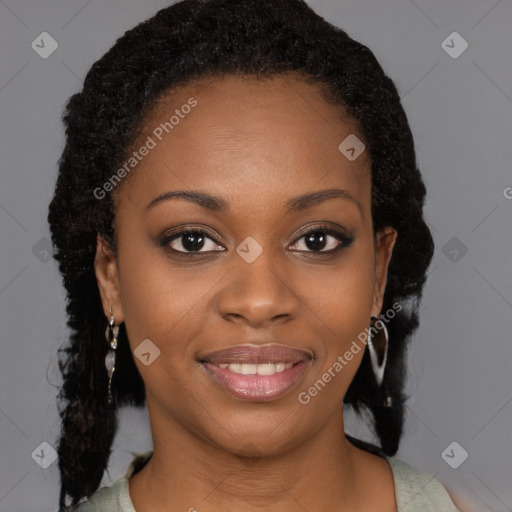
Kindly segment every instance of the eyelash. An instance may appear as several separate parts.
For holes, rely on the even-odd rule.
[[[322,250],[318,251],[309,250],[293,251],[301,253],[310,253],[317,256],[326,255],[333,255],[341,250],[350,246],[354,240],[354,236],[349,236],[341,231],[325,226],[318,225],[302,233],[291,245],[295,245],[298,241],[307,236],[314,233],[320,233],[332,236],[340,242],[336,248],[326,251]],[[199,228],[188,228],[164,237],[159,241],[159,245],[166,248],[170,252],[174,254],[183,255],[187,257],[202,254],[207,254],[213,252],[224,252],[222,251],[180,251],[170,248],[169,244],[173,241],[191,233],[202,235],[220,245],[211,235],[209,232]]]

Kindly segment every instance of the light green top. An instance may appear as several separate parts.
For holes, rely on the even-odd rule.
[[[395,494],[399,512],[460,512],[453,503],[445,487],[431,474],[417,470],[405,463],[392,457],[385,456],[392,469],[395,485]],[[117,480],[109,487],[104,487],[100,489],[86,502],[79,505],[75,508],[69,508],[67,512],[136,512],[130,497],[128,481],[130,477],[134,472],[136,467],[141,469],[145,462],[151,457],[152,451],[141,454],[136,454],[125,476]]]

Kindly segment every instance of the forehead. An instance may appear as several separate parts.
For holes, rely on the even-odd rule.
[[[355,161],[350,161],[339,149],[339,144],[351,135],[362,139],[356,123],[341,106],[327,102],[320,87],[306,82],[292,75],[280,75],[267,79],[229,75],[200,80],[166,93],[155,104],[146,118],[140,135],[131,149],[135,151],[145,145],[152,148],[139,161],[124,183],[131,200],[149,202],[164,191],[175,189],[203,189],[220,196],[253,197],[262,196],[276,198],[303,193],[310,190],[338,186],[349,189],[352,195],[363,195],[369,186],[370,165],[368,156],[364,151]]]

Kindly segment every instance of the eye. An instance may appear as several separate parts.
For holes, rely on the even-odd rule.
[[[332,254],[351,245],[355,238],[348,235],[344,232],[329,227],[319,226],[310,229],[301,235],[291,247],[297,252],[306,252]],[[215,252],[226,250],[221,245],[217,243],[209,233],[201,229],[192,229],[188,228],[174,233],[163,238],[158,244],[175,253],[189,254]],[[304,239],[303,246],[306,249],[300,248],[302,239]]]
[[[206,231],[197,229],[188,229],[177,232],[171,235],[167,236],[160,241],[160,246],[167,246],[171,251],[183,253],[210,252],[220,248],[220,250],[224,250],[222,246],[217,243]],[[206,247],[206,250],[202,251],[200,250]]]
[[[298,241],[304,239],[303,245],[307,249],[295,249],[299,252],[327,253],[331,254],[350,246],[354,240],[354,236],[349,236],[345,233],[329,227],[317,226],[307,231],[299,237],[292,247],[294,246],[301,245]]]

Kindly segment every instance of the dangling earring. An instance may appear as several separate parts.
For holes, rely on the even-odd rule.
[[[114,326],[114,316],[112,312],[112,308],[110,308],[110,321],[105,332],[105,338],[109,347],[108,351],[105,358],[105,365],[108,376],[108,389],[106,403],[107,407],[112,408],[114,403],[111,388],[112,376],[115,370],[116,355],[115,351],[117,347],[117,338],[119,330],[119,326]]]
[[[380,320],[380,327],[374,326],[376,318],[372,316],[370,328],[368,332],[368,346],[371,364],[378,388],[382,386],[385,368],[386,367],[389,341],[388,331],[385,324]],[[387,388],[384,388],[384,407],[391,407],[393,401],[391,395],[387,392]],[[379,365],[379,358],[374,344],[378,345],[380,351],[382,351],[382,345],[384,345],[383,350],[382,362]],[[376,329],[378,332],[378,338],[372,336],[372,329]]]

